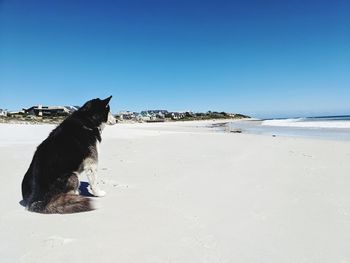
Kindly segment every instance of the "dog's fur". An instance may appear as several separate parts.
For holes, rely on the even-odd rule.
[[[90,198],[80,196],[78,191],[79,185],[78,175],[84,172],[87,176],[90,184],[90,189],[93,195],[98,196],[102,196],[106,193],[98,188],[96,179],[98,156],[98,145],[101,141],[101,132],[105,123],[114,124],[116,120],[112,116],[110,112],[109,102],[112,96],[103,100],[94,99],[87,102],[78,110],[65,119],[62,123],[51,132],[47,139],[42,142],[37,148],[29,168],[24,177],[22,183],[22,191],[23,201],[29,211],[44,213],[71,213],[89,211],[93,209]]]

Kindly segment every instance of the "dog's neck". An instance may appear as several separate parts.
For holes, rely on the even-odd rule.
[[[102,123],[99,127],[95,128],[90,128],[84,125],[83,124],[83,128],[92,132],[100,143],[102,140],[101,134],[104,127],[104,126]]]

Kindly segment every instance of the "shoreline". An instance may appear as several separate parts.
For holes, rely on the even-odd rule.
[[[212,131],[221,133],[254,135],[270,137],[300,138],[316,140],[345,141],[350,141],[350,129],[338,128],[340,129],[328,128],[322,128],[318,129],[312,128],[307,128],[272,126],[262,125],[263,121],[251,118],[252,119],[221,119],[174,121],[156,122],[118,122],[115,126],[135,127],[136,129],[143,128],[146,130],[156,129],[161,126],[163,130],[179,129],[177,131],[206,132]],[[10,130],[12,126],[19,128],[22,126],[42,126],[47,127],[47,130],[52,129],[60,123],[45,123],[41,122],[37,123],[28,123],[24,122],[16,123],[6,123],[0,123],[0,126],[7,126]],[[2,135],[2,131],[0,128],[0,136]]]
[[[305,127],[276,125],[276,126],[264,124],[264,121],[251,119],[252,120],[238,120],[233,122],[229,122],[224,128],[226,132],[241,133],[248,134],[252,134],[264,136],[281,137],[301,138],[312,139],[326,140],[339,141],[350,141],[350,128],[346,128],[322,127]]]

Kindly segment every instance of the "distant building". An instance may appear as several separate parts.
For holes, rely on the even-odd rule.
[[[71,112],[69,113],[72,113],[76,111],[81,107],[79,106],[63,106],[66,108]]]
[[[0,116],[5,117],[8,115],[8,111],[5,109],[6,110],[0,109]]]
[[[25,109],[23,109],[24,113],[31,116],[37,116],[41,117],[46,116],[67,116],[78,109],[80,107],[76,106],[50,106],[36,105],[38,106],[33,106],[29,108]]]
[[[169,113],[168,112],[167,110],[144,110],[146,111],[141,111],[141,113],[137,115],[137,120],[141,121],[152,122],[164,121],[165,120],[165,116]]]
[[[22,117],[24,115],[24,111],[22,110],[20,111],[8,111],[7,116],[12,117]]]
[[[174,120],[178,120],[183,118],[187,115],[183,112],[171,112],[170,115],[171,113],[171,118]]]
[[[138,121],[146,121],[146,122],[151,120],[152,116],[146,112],[142,112],[136,115],[137,122]]]
[[[131,120],[136,118],[136,113],[129,111],[124,111],[120,112],[116,115],[119,116],[120,120]]]
[[[141,111],[142,116],[143,114],[156,115],[160,115],[160,116],[168,114],[168,111],[166,110],[148,110],[144,111]]]

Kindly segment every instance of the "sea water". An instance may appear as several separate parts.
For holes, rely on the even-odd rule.
[[[304,137],[310,137],[327,139],[346,140],[350,140],[350,115],[345,115],[343,116],[325,116],[301,118],[291,118],[269,119],[260,120],[252,119],[232,122],[227,125],[227,129],[230,131],[242,131],[242,133],[262,134],[266,135]]]

